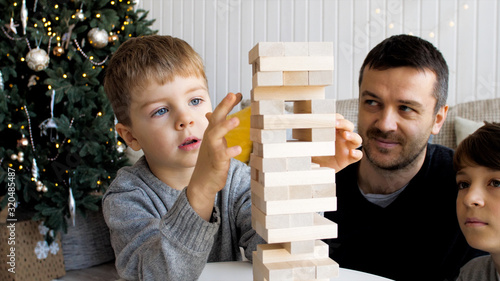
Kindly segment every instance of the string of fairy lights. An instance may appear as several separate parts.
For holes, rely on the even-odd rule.
[[[43,71],[48,67],[50,62],[51,46],[55,45],[52,49],[52,55],[60,57],[66,54],[70,45],[87,60],[93,65],[93,70],[97,67],[103,68],[109,56],[97,62],[94,56],[88,55],[82,48],[85,44],[87,39],[92,48],[99,49],[106,47],[109,43],[113,44],[119,40],[119,35],[125,31],[126,26],[133,23],[131,19],[126,16],[120,27],[114,31],[107,31],[96,27],[91,29],[87,34],[87,38],[83,38],[79,43],[77,39],[71,40],[71,36],[76,23],[68,24],[72,21],[76,20],[81,22],[89,19],[85,15],[85,9],[83,0],[78,9],[71,15],[71,19],[61,19],[58,15],[52,19],[66,27],[64,34],[58,34],[53,31],[53,24],[51,20],[44,17],[40,20],[43,24],[43,34],[37,35],[30,39],[35,41],[35,47],[32,47],[26,31],[28,26],[28,9],[26,5],[26,0],[18,1],[12,3],[14,8],[20,8],[20,24],[11,16],[9,23],[0,27],[3,33],[9,40],[16,41],[25,40],[29,51],[26,55],[19,58],[21,63],[27,63],[28,67],[36,72]],[[18,140],[18,146],[25,147],[31,143],[33,158],[31,172],[32,176],[31,180],[36,183],[37,191],[42,192],[47,192],[49,188],[40,180],[40,176],[36,160],[36,153],[35,144],[33,140],[30,115],[26,105],[22,105],[21,110],[25,112],[28,124],[29,140],[23,133],[21,140]],[[44,121],[45,124],[40,124],[41,133],[46,133],[50,129],[57,129],[57,126],[52,119],[54,98],[55,92],[59,89],[53,89],[52,85],[47,85],[48,89],[52,90],[51,107],[51,118]],[[133,7],[138,1],[113,0],[109,3],[114,6],[119,2],[124,2],[129,6],[127,11],[131,11]],[[20,163],[24,162],[24,153],[20,151],[16,154],[12,154],[10,159],[19,161]],[[44,35],[49,38],[46,51],[40,48]],[[58,150],[60,146],[72,141],[69,139],[65,138],[62,143],[56,142],[55,146]],[[117,149],[123,153],[124,146],[118,140]],[[101,18],[101,14],[98,11],[91,16],[97,19]],[[37,10],[38,1],[35,0],[33,7],[33,13]],[[59,153],[54,157],[46,157],[50,161],[55,161],[59,155]],[[36,84],[37,76],[33,79],[30,79],[30,83]],[[67,74],[63,72],[62,76],[64,79],[69,78]],[[39,29],[38,23],[36,22],[31,26]],[[72,118],[69,125],[70,129],[73,124],[74,118]],[[96,117],[103,116],[102,112],[98,112]],[[24,167],[20,165],[16,167],[21,171]],[[88,73],[82,73],[82,77],[87,77]],[[13,128],[13,124],[8,124],[7,128]],[[132,37],[131,33],[122,36]],[[19,129],[26,130],[23,124]],[[53,7],[59,9],[57,2]],[[13,167],[13,163],[9,163],[9,167]],[[13,84],[9,84],[8,87],[12,88]],[[97,184],[102,184],[98,179]],[[4,161],[0,158],[0,164]],[[18,28],[22,28],[20,33]],[[116,28],[113,24],[112,29]],[[3,87],[3,78],[1,82]],[[113,131],[112,127],[109,131]]]

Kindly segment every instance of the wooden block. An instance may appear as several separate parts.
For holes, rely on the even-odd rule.
[[[313,213],[286,214],[276,215],[266,215],[256,206],[252,203],[251,213],[252,211],[252,224],[254,225],[256,220],[263,226],[267,229],[275,229],[295,227],[302,227],[309,226],[313,225]]]
[[[308,74],[308,81],[309,85],[314,86],[323,86],[332,85],[333,83],[333,70],[330,70],[326,71],[309,71]]]
[[[335,183],[335,170],[327,167],[321,167],[316,169],[297,171],[275,172],[265,172],[259,171],[258,180],[262,185],[266,187],[278,186],[309,185],[320,184]]]
[[[325,99],[325,87],[321,86],[281,86],[283,87],[276,86],[273,87],[259,87],[251,89],[251,97],[252,101],[263,100],[281,100],[292,101],[297,100],[320,99]]]
[[[301,254],[306,254],[310,253],[314,254],[315,248],[316,243],[314,242],[317,240],[306,240],[304,241],[298,241],[283,243],[283,247],[292,255]]]
[[[330,156],[335,155],[335,142],[331,141],[325,142],[309,142],[293,141],[289,141],[285,143],[260,143],[253,141],[253,153],[258,156],[265,158],[293,157],[312,156]]]
[[[311,163],[311,169],[316,169],[321,167],[321,165],[316,163]]]
[[[311,170],[311,157],[309,156],[305,156],[303,157],[289,157],[285,158],[286,160],[286,171],[298,171]],[[268,159],[275,159],[273,158],[265,158]],[[265,172],[264,170],[261,171]]]
[[[260,199],[265,201],[269,201],[288,200],[289,198],[289,188],[288,186],[266,187],[265,187],[257,181],[253,180],[251,182],[251,190],[252,196],[256,196]]]
[[[257,224],[254,229],[263,239],[269,243],[278,243],[298,241],[333,238],[337,238],[337,225],[333,222],[332,222],[318,214],[314,213],[314,226],[301,227],[278,229],[266,229],[261,225]]]
[[[318,279],[325,279],[329,278],[338,277],[339,273],[339,264],[333,260],[329,258],[319,258],[321,259],[315,259],[310,261],[314,263],[314,264],[316,268],[316,274],[315,278]]]
[[[266,130],[250,128],[250,139],[251,141],[264,144],[269,143],[286,143],[287,139],[287,134],[286,129],[276,130]]]
[[[328,211],[335,211],[337,207],[337,198],[335,197],[316,198],[302,199],[293,199],[285,200],[269,201],[265,201],[259,197],[259,196],[252,192],[252,203],[263,213],[268,216],[274,215],[289,214],[308,213]]]
[[[263,56],[284,56],[284,52],[285,52],[284,46],[282,42],[258,42],[249,52],[249,64],[252,64],[258,57]]]
[[[330,184],[325,184],[313,185],[312,188],[312,197],[315,198],[334,197],[336,196],[336,184],[334,183],[328,183]]]
[[[309,72],[307,71],[283,71],[283,85],[286,86],[308,86],[309,84]]]
[[[252,214],[251,218],[252,222],[252,226],[257,225],[257,222],[258,223],[267,229],[272,229],[287,228],[291,227],[290,222],[289,214],[277,215],[271,216],[267,216],[259,210],[256,206],[252,204],[251,212]]]
[[[263,263],[258,256],[254,251],[253,256],[253,269],[254,275],[261,276],[264,280],[273,281],[282,280],[289,281],[293,281],[293,269],[290,264],[285,262],[267,263]]]
[[[298,214],[288,214],[286,215],[289,221],[289,227],[299,227],[312,226],[314,221],[313,213],[300,213]],[[272,216],[267,216],[270,217],[274,217]]]
[[[322,99],[316,100],[312,100],[296,101],[293,103],[294,113],[324,114],[336,114],[336,99]]]
[[[289,242],[274,244],[267,244],[257,245],[256,256],[260,261],[264,261],[265,263],[282,262],[301,260],[308,260],[321,259],[328,258],[329,252],[329,246],[324,242],[320,240],[311,240],[314,241],[314,251],[311,253],[305,253],[293,255],[284,247],[284,244]]]
[[[336,116],[335,114],[284,114],[280,115],[251,115],[251,128],[276,130],[274,129],[289,129],[312,128],[335,128]]]
[[[294,280],[314,280],[316,275],[316,266],[312,261],[308,260],[304,260],[300,261],[292,261],[288,262],[293,269],[292,273],[293,275]]]
[[[250,164],[250,166],[255,168],[262,172],[283,172],[288,170],[288,158],[263,158],[252,154],[250,158],[249,166]]]
[[[295,185],[293,186],[289,186],[288,198],[291,199],[306,199],[313,198],[313,185]]]
[[[301,141],[318,142],[334,142],[336,138],[336,129],[334,128],[314,128],[312,129],[293,129],[292,132],[292,137],[297,140]]]
[[[284,49],[284,56],[309,56],[309,43],[307,42],[285,42],[283,43]],[[333,51],[332,54],[330,55],[333,55]]]
[[[256,72],[253,76],[252,81],[252,85],[255,89],[255,87],[264,86],[282,86],[283,84],[283,72],[281,71],[270,71],[266,72]]]
[[[308,42],[309,57],[310,56],[333,56],[333,50],[334,52],[333,46],[333,42]]]
[[[283,100],[261,100],[257,101],[251,102],[251,115],[280,115],[285,113],[285,101]]]
[[[253,167],[251,167],[251,179],[255,181],[259,182],[261,181],[260,176],[261,172],[257,169]]]
[[[284,57],[260,57],[256,60],[259,65],[259,71],[314,71],[333,70],[334,64],[333,56],[286,56]]]
[[[258,260],[256,251],[255,250],[252,254],[253,258],[252,268],[253,276],[253,281],[261,281],[265,280],[267,281],[264,277],[262,273],[263,270],[262,269],[263,265],[261,261]]]

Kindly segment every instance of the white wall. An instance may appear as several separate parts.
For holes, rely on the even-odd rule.
[[[314,0],[139,0],[138,7],[150,11],[149,17],[157,20],[152,28],[159,30],[159,34],[176,36],[186,40],[204,58],[213,104],[217,104],[229,91],[242,92],[245,98],[250,98],[251,80],[251,67],[248,63],[248,52],[257,43],[263,41],[334,41],[335,62],[334,85],[327,88],[327,98],[336,99],[356,98],[358,93],[357,81],[359,68],[369,50],[385,38],[395,34],[405,33],[419,36],[435,44],[442,52],[450,67],[449,105],[461,102],[500,97],[500,1],[494,0]]]

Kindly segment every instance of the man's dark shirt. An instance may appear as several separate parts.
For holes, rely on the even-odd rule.
[[[325,216],[338,224],[338,238],[327,240],[330,247],[330,255],[341,267],[358,270],[397,280],[451,280],[458,275],[459,268],[473,257],[484,253],[469,247],[459,227],[456,215],[456,204],[457,190],[454,171],[452,165],[453,151],[443,146],[429,144],[422,168],[393,202],[384,209],[366,200],[359,188],[357,182],[358,162],[347,167],[336,174],[338,209],[334,212],[327,212]]]

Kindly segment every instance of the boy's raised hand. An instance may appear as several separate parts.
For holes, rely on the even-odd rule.
[[[239,120],[235,117],[227,120],[226,117],[236,104],[240,103],[242,96],[239,92],[238,94],[229,93],[214,110],[213,113],[207,113],[209,124],[204,134],[196,165],[186,192],[189,201],[193,209],[204,219],[208,221],[211,216],[216,193],[225,186],[231,158],[240,154],[242,150],[240,146],[227,147],[226,141],[224,137],[229,131],[235,128],[239,125]]]
[[[333,168],[337,172],[341,170],[347,166],[360,160],[363,154],[361,150],[356,149],[361,145],[362,141],[361,137],[353,131],[354,129],[354,124],[337,113],[336,116],[336,137],[335,146],[336,144],[335,156],[329,156],[313,157],[313,162],[320,164],[320,166]]]

